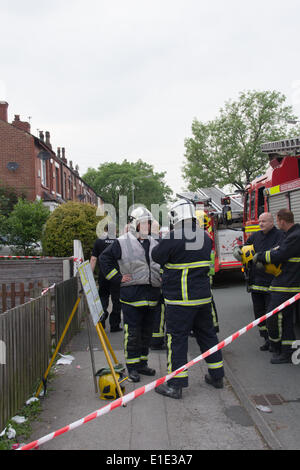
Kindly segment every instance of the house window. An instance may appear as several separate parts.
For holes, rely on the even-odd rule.
[[[57,168],[55,168],[56,174],[56,193],[60,194],[60,190],[59,177],[59,169]]]
[[[67,196],[67,181],[66,174],[64,171],[64,197],[66,200]]]
[[[41,184],[46,187],[47,187],[47,167],[46,162],[45,160],[41,160]]]

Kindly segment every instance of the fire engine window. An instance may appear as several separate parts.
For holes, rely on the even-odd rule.
[[[248,191],[245,195],[245,216],[244,214],[245,220],[248,220],[249,212],[249,194]]]
[[[251,194],[250,211],[250,215],[251,219],[254,219],[255,217],[255,191],[252,191]]]
[[[265,187],[260,187],[258,191],[258,218],[264,211],[264,191]]]

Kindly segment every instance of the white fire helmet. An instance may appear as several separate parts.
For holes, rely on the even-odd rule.
[[[151,222],[154,220],[154,219],[150,211],[144,207],[136,207],[131,213],[129,217],[130,227],[132,230],[136,231],[138,226],[142,221],[146,221],[147,220]]]
[[[185,199],[179,199],[170,207],[169,214],[170,223],[174,226],[180,222],[181,222],[188,219],[196,219],[195,207],[193,203]]]

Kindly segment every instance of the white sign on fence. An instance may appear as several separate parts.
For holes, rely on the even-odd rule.
[[[5,365],[6,363],[6,345],[4,341],[0,340],[0,364]]]
[[[95,326],[99,323],[101,316],[103,313],[103,308],[99,296],[93,273],[90,264],[88,260],[79,266],[78,271],[80,275],[81,281],[85,294],[91,315]]]
[[[80,264],[84,262],[84,256],[82,246],[82,244],[80,240],[73,240],[73,248],[74,258],[73,256],[74,264],[74,276],[76,276],[76,274],[80,265]]]

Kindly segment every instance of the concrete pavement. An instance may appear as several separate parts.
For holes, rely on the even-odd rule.
[[[224,390],[216,390],[203,382],[206,369],[205,361],[195,365],[189,369],[190,384],[188,389],[183,389],[183,400],[168,399],[151,391],[128,403],[126,407],[119,408],[41,446],[40,450],[80,450],[133,451],[148,450],[227,450],[299,449],[300,421],[300,367],[292,364],[274,365],[270,364],[271,353],[258,350],[262,343],[258,329],[254,328],[223,349],[226,379]],[[82,331],[76,335],[68,346],[68,351],[76,358],[71,365],[58,366],[47,397],[43,401],[43,409],[39,421],[34,423],[30,442],[75,421],[104,406],[110,402],[102,400],[95,394],[86,324]],[[224,339],[253,320],[252,303],[240,277],[226,275],[215,287],[213,291],[218,311],[220,326],[219,341]],[[126,382],[126,393],[166,374],[166,351],[150,351],[149,365],[157,370],[155,378],[142,376],[141,382],[136,384]],[[114,333],[106,332],[119,361],[124,363],[123,346],[123,332]],[[107,365],[96,331],[92,326],[92,338],[97,369]],[[197,357],[200,351],[193,337],[189,339],[189,359]],[[271,412],[266,414],[255,407],[260,404],[267,406]]]
[[[253,420],[234,392],[227,378],[224,390],[216,390],[204,382],[204,375],[207,371],[206,364],[202,362],[189,369],[190,387],[183,390],[183,400],[170,399],[157,394],[153,390],[128,403],[126,407],[118,408],[109,413],[42,445],[39,450],[109,450],[132,451],[147,450],[213,450],[268,449],[268,446],[255,425]],[[49,386],[48,396],[43,400],[43,410],[38,421],[33,423],[33,432],[29,442],[42,437],[85,416],[110,402],[101,400],[95,393],[88,342],[87,331],[85,327],[80,333],[75,336],[69,345],[68,350],[75,358],[71,365],[56,366],[56,375]],[[141,382],[137,384],[126,382],[126,393],[166,374],[166,351],[151,351],[149,365],[158,371],[155,378],[142,376]],[[123,332],[107,333],[119,361],[124,363],[123,348]],[[106,361],[98,338],[93,328],[93,346],[98,349],[95,353],[96,369],[106,366]],[[190,338],[190,358],[196,357],[199,353],[195,340]]]

